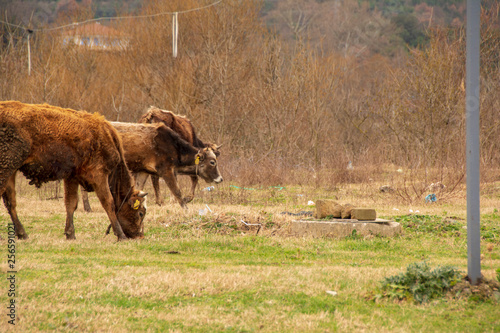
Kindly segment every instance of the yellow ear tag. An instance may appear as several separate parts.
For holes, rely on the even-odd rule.
[[[195,165],[198,165],[200,161],[200,157],[198,156],[197,156],[195,161]]]
[[[133,206],[133,209],[137,210],[138,209],[140,205],[140,201],[138,200],[136,200]]]

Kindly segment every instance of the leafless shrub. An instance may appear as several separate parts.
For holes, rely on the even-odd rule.
[[[178,56],[172,57],[171,15],[155,16],[143,19],[126,19],[114,22],[112,26],[124,34],[129,42],[127,49],[105,51],[64,43],[61,37],[64,30],[38,31],[31,35],[31,73],[28,72],[27,34],[1,27],[3,44],[0,49],[0,99],[13,99],[35,103],[46,103],[101,113],[111,120],[135,122],[148,106],[154,105],[189,117],[203,140],[224,144],[221,168],[225,178],[246,185],[258,184],[275,185],[291,183],[333,188],[340,184],[379,181],[392,187],[403,201],[421,200],[429,183],[441,182],[447,186],[443,192],[452,194],[456,185],[463,181],[464,167],[464,30],[433,31],[429,47],[391,58],[361,51],[368,30],[354,26],[356,46],[345,47],[343,52],[322,52],[320,41],[308,39],[307,33],[298,33],[294,45],[285,44],[262,26],[259,16],[259,1],[228,0],[204,10],[179,14],[179,33]],[[483,179],[496,179],[498,174],[493,167],[499,164],[500,128],[496,120],[499,107],[498,11],[492,10],[484,13],[482,52],[483,56],[481,115],[482,130],[481,139]],[[138,14],[144,15],[185,10],[198,7],[200,1],[190,0],[148,1]],[[381,33],[390,27],[378,14],[370,21],[366,8],[357,8],[352,17],[361,17],[365,22],[376,22]],[[66,17],[60,16],[58,25],[92,17],[91,11],[82,9]],[[335,36],[346,43],[352,25],[344,19]],[[389,163],[406,171],[402,174],[386,168]]]

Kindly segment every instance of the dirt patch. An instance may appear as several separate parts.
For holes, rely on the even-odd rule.
[[[484,278],[476,285],[472,285],[466,276],[462,281],[456,284],[450,291],[450,296],[457,298],[465,298],[473,300],[479,300],[483,301],[488,300],[492,300],[500,303],[500,282]]]

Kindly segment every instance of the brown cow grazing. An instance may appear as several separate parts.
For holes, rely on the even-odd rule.
[[[125,163],[124,154],[119,134],[102,116],[48,105],[26,104],[14,101],[0,102],[0,192],[14,225],[17,237],[24,240],[28,237],[16,214],[15,174],[19,170],[38,188],[45,182],[63,179],[65,191],[66,221],[65,233],[67,239],[75,239],[75,232],[73,224],[73,215],[78,203],[78,184],[82,185],[87,191],[95,191],[110,220],[114,233],[120,239],[143,237],[143,220],[146,212],[145,203],[145,193],[135,189],[133,179]]]
[[[174,196],[181,206],[185,208],[187,203],[192,199],[183,197],[174,173],[189,175],[195,177],[200,177],[209,183],[213,182],[218,183],[224,181],[218,169],[216,156],[211,148],[196,148],[182,138],[174,131],[162,124],[144,124],[112,122],[112,124],[121,135],[125,152],[125,157],[128,167],[135,175],[137,187],[142,189],[148,176],[152,175],[163,178]]]
[[[219,149],[222,146],[210,143],[205,143],[198,138],[196,134],[195,129],[189,119],[183,116],[177,115],[170,111],[164,110],[151,106],[139,120],[138,123],[162,123],[164,124],[176,132],[180,137],[188,142],[196,148],[211,148],[217,158],[220,154]],[[176,170],[178,174],[185,175],[189,175],[191,179],[191,190],[189,195],[184,198],[186,203],[192,201],[194,197],[196,187],[198,183],[198,177],[195,175],[183,173],[182,170]],[[156,202],[159,206],[163,204],[163,198],[161,195],[159,183],[159,177],[151,174],[151,178],[155,193]]]

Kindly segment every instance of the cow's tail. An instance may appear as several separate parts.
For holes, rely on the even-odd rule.
[[[0,119],[0,197],[7,185],[9,178],[18,170],[29,155],[31,150],[29,139],[22,133],[23,131],[19,129],[11,123]]]

